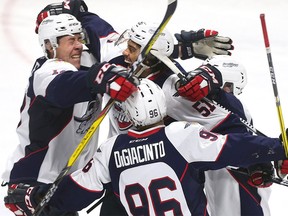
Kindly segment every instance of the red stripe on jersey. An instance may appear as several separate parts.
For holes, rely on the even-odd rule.
[[[128,130],[128,135],[136,138],[140,138],[150,136],[150,135],[158,132],[161,128],[165,127],[164,125],[161,125],[151,128],[148,129],[143,131]]]

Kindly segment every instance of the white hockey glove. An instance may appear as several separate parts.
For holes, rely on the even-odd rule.
[[[218,32],[214,30],[205,29],[201,29],[197,31],[188,31],[182,30],[180,34],[175,34],[176,39],[178,40],[179,44],[175,46],[173,56],[174,58],[178,58],[179,55],[183,61],[184,60],[193,57],[204,60],[211,57],[215,55],[231,55],[230,50],[234,49],[231,38],[228,37],[218,36]],[[180,49],[177,46],[181,47],[180,55],[176,52]]]

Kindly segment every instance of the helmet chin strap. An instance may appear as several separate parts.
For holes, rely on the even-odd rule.
[[[149,66],[146,65],[141,62],[140,65],[141,66],[137,68],[140,68],[134,72],[134,75],[137,77],[141,77],[141,76],[145,70],[146,71],[148,68],[149,70]]]
[[[57,42],[53,42],[52,44],[53,50],[53,58],[56,58],[57,53],[56,49],[58,48],[58,40]]]
[[[56,58],[56,48],[57,47],[53,46],[53,59]]]
[[[142,61],[141,64],[142,67],[141,68],[139,71],[136,71],[136,76],[140,77],[142,73],[148,69],[149,69],[149,74],[159,71],[161,68],[160,64],[158,64],[162,62],[156,58],[152,55],[149,54],[147,58],[147,60]]]

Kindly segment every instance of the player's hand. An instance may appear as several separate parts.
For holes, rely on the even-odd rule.
[[[5,206],[16,215],[23,216],[32,215],[32,214],[43,196],[44,196],[47,191],[49,187],[49,185],[44,185],[33,187],[29,185],[20,183],[21,184],[14,184],[8,187],[8,194],[4,199]]]
[[[283,142],[283,138],[281,133],[279,136],[279,138],[281,141],[282,142]],[[286,137],[288,140],[288,128],[286,128]]]
[[[278,177],[283,178],[285,178],[287,176],[288,172],[288,161],[286,160],[280,160],[282,161],[278,161],[274,162],[274,164]],[[281,133],[279,136],[279,138],[283,144],[283,138]],[[286,128],[286,136],[288,139],[288,128]]]
[[[134,76],[129,73],[126,68],[119,66],[112,65],[106,62],[99,64],[94,64],[90,69],[87,76],[88,86],[92,91],[94,93],[107,93],[112,98],[118,101],[122,102],[126,100],[137,88],[135,87],[139,84],[139,80]]]
[[[205,39],[201,40],[195,43],[193,43],[193,47],[195,55],[196,58],[204,60],[208,58],[210,58],[216,55],[231,55],[231,54],[230,50],[234,50],[234,46],[232,44],[233,41],[228,37],[218,36],[214,36],[216,37],[212,37]]]
[[[189,100],[194,102],[200,100],[216,89],[219,89],[222,85],[222,76],[218,69],[208,64],[209,65],[204,65],[189,73],[186,78],[186,83],[182,83],[178,82],[176,85],[177,90],[179,95],[188,99]]]
[[[282,160],[278,161],[275,161],[274,164],[276,170],[277,176],[283,179],[283,178],[287,177],[288,173],[288,160]]]
[[[272,178],[274,175],[274,169],[272,164],[270,163],[266,163],[264,164],[256,164],[249,167],[248,168],[248,173],[250,177],[248,181],[248,183],[252,186],[261,188],[265,188],[271,186],[273,182],[272,183]]]
[[[65,1],[57,3],[52,3],[46,6],[38,15],[36,20],[36,24],[35,33],[38,34],[38,28],[42,21],[47,17],[51,15],[56,15],[64,13],[67,13],[72,15],[78,19],[79,21],[79,13],[81,12],[88,11],[88,7],[87,6],[83,0],[68,0],[70,1]]]
[[[280,169],[281,173],[287,175],[288,173],[288,160],[283,160],[280,166]]]
[[[232,40],[228,37],[218,36],[218,32],[214,30],[205,29],[201,29],[197,31],[186,31],[182,30],[180,34],[175,34],[175,36],[178,41],[181,48],[181,52],[182,56],[181,59],[187,59],[193,57],[204,60],[211,57],[215,55],[231,55],[230,49],[231,50],[235,49],[232,44]]]

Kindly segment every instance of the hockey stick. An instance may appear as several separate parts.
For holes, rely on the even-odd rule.
[[[274,183],[284,186],[288,187],[288,181],[284,179],[273,176],[271,176],[271,182]],[[235,172],[241,174],[248,176],[250,175],[247,172],[243,171],[230,167],[226,167],[227,170],[230,170]]]
[[[280,100],[278,92],[276,78],[273,65],[271,51],[270,46],[267,29],[266,27],[265,14],[260,14],[260,17],[263,34],[266,50],[269,67],[271,80],[275,98],[277,111],[280,125],[283,141],[286,157],[288,157],[288,147],[287,136],[285,131],[284,118],[283,120],[282,110],[280,102]]]
[[[38,205],[35,209],[33,216],[39,216],[42,211],[56,191],[58,186],[63,179],[67,174],[85,147],[86,147],[95,131],[98,129],[100,124],[103,120],[115,102],[115,99],[110,98],[106,105],[103,109],[98,117],[93,123],[71,156],[68,161],[66,167],[64,167],[56,179],[53,183],[49,188],[47,192]],[[143,57],[142,63],[149,53],[156,40],[157,40],[161,33],[164,29],[174,13],[176,9],[177,5],[177,0],[168,0],[168,3],[165,15],[162,21],[150,39],[147,44],[143,49],[140,55]],[[139,71],[143,67],[140,62],[137,67],[135,71]]]
[[[185,76],[179,68],[175,65],[171,59],[164,55],[161,55],[158,51],[154,50],[152,50],[149,52],[161,61],[168,67],[180,78],[180,82],[184,83],[187,81]],[[242,124],[244,124],[248,130],[249,129],[252,132],[258,135],[265,136],[267,136],[261,132],[254,127],[249,123],[248,122],[237,115],[239,118]],[[225,107],[222,106],[213,101],[212,101],[207,98],[205,98],[201,99],[209,103],[216,105],[221,108],[233,114],[235,114],[234,113]]]

